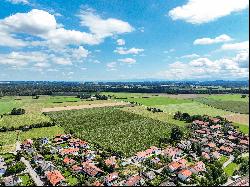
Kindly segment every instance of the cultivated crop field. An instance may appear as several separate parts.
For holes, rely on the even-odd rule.
[[[197,100],[197,101],[207,105],[210,106],[220,109],[222,109],[228,111],[244,114],[249,114],[249,102],[242,101],[228,100],[221,100],[205,98],[200,98],[195,100]]]
[[[170,132],[170,125],[161,121],[148,118],[139,115],[113,108],[96,108],[94,109],[83,110],[73,111],[66,111],[49,113],[49,116],[55,120],[57,124],[62,126],[67,131],[71,131],[77,136],[90,142],[98,144],[105,148],[110,148],[115,151],[119,151],[123,153],[127,156],[130,156],[137,152],[147,148],[151,145],[158,145],[159,138],[168,136]]]

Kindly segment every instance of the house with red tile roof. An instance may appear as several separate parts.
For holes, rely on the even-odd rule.
[[[82,172],[83,171],[81,166],[75,165],[73,165],[71,169],[73,170],[71,171],[78,173],[78,172]]]
[[[172,172],[173,172],[179,169],[180,167],[181,169],[182,164],[181,164],[177,162],[173,161],[174,162],[171,162],[168,166],[169,171]]]
[[[64,148],[66,149],[61,149],[60,152],[61,155],[71,155],[69,154],[74,155],[78,155],[79,148]]]
[[[198,162],[193,166],[190,168],[190,171],[195,174],[199,174],[197,173],[202,172],[206,171],[206,169],[205,164],[201,161]]]
[[[104,181],[107,186],[113,186],[115,182],[118,178],[119,177],[117,172],[114,172],[105,177]]]
[[[99,174],[103,173],[103,171],[97,167],[92,163],[88,162],[83,162],[82,165],[83,167],[83,171],[87,174],[93,177]]]
[[[73,159],[66,157],[65,157],[63,161],[65,164],[70,165],[75,163],[76,161]]]
[[[178,148],[175,148],[170,146],[168,147],[162,151],[162,155],[165,155],[171,157],[173,159],[178,157],[181,156],[182,150]]]
[[[190,170],[186,169],[182,170],[178,173],[178,179],[179,177],[182,181],[186,181],[192,174],[192,172]]]
[[[229,154],[233,152],[233,148],[225,146],[221,146],[220,148],[220,152],[223,154],[229,155]]]
[[[45,174],[50,183],[54,186],[58,185],[65,180],[65,179],[60,172],[61,171],[55,170],[53,171],[49,171],[45,173],[47,174]]]
[[[144,151],[138,152],[134,158],[134,161],[141,162],[145,160],[145,159],[153,154],[157,154],[156,155],[161,153],[161,152],[157,147],[153,146],[151,147],[149,147],[151,148]]]
[[[138,175],[134,176],[133,176],[128,179],[125,183],[125,186],[136,186],[140,185],[140,182],[142,178]]]
[[[114,168],[117,168],[118,166],[116,162],[116,157],[114,156],[111,157],[105,160],[105,164],[108,166],[110,166]]]
[[[104,186],[103,183],[100,182],[100,181],[96,181],[91,185],[94,186]]]
[[[249,140],[240,140],[240,144],[247,145],[248,147],[249,143]]]

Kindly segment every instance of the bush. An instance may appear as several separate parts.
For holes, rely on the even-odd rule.
[[[11,112],[11,115],[20,115],[25,114],[25,110],[21,108],[15,109],[17,108],[13,108]]]

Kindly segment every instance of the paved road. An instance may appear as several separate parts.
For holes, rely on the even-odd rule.
[[[224,163],[222,168],[224,168],[228,165],[234,160],[234,156],[232,155],[231,154],[229,160]]]
[[[44,184],[41,180],[40,178],[31,166],[29,162],[30,161],[28,161],[23,157],[22,156],[21,161],[26,165],[27,169],[27,170],[29,173],[34,182],[35,182],[36,186],[43,186]]]

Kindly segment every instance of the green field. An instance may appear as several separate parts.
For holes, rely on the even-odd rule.
[[[205,98],[212,99],[220,101],[236,101],[245,102],[249,102],[249,98],[247,94],[247,97],[243,98],[241,96],[243,95],[239,94],[227,94],[223,95],[211,95]]]
[[[220,109],[237,113],[245,114],[249,114],[249,102],[243,101],[241,101],[233,100],[233,97],[232,100],[227,100],[225,100],[229,98],[229,96],[224,96],[224,101],[223,99],[219,100],[217,96],[217,98],[218,99],[207,98],[198,98],[195,100],[206,105],[211,106]],[[216,96],[214,96],[215,98],[216,98]]]
[[[19,135],[18,137],[19,141],[22,141],[26,139],[32,138],[36,138],[47,137],[51,138],[55,136],[56,134],[60,134],[64,133],[64,132],[63,128],[56,126],[52,126],[54,127],[48,127],[38,128],[30,129],[32,130],[21,132],[23,131],[19,131]],[[0,143],[4,144],[3,145],[3,152],[12,151],[15,149],[14,143],[15,145],[17,137],[17,132],[15,131],[10,131],[8,132],[0,132]],[[0,151],[1,153],[1,149]]]
[[[147,110],[146,107],[140,106],[136,106],[134,107],[126,107],[119,109],[121,110],[137,114],[157,120],[159,120],[163,122],[167,122],[169,124],[174,124],[179,126],[183,126],[187,124],[183,121],[173,119],[173,115],[169,115],[168,113],[162,112],[158,112],[154,113],[150,111]]]
[[[196,102],[192,102],[190,103],[174,104],[163,106],[156,106],[156,107],[161,109],[169,114],[174,115],[175,112],[180,111],[184,113],[185,112],[189,113],[191,115],[199,114],[200,115],[219,116],[217,115],[222,116],[227,114],[231,114],[231,112],[226,111],[219,109],[214,108],[203,104],[201,103]]]
[[[82,110],[74,111],[67,111],[51,113],[48,114],[57,121],[55,122],[63,127],[68,131],[71,131],[77,136],[90,142],[99,144],[105,148],[110,148],[113,150],[123,152],[126,156],[130,156],[137,152],[145,149],[152,145],[158,145],[159,138],[168,136],[170,132],[170,126],[165,123],[161,121],[148,118],[135,114],[112,108],[97,108],[95,109]]]

